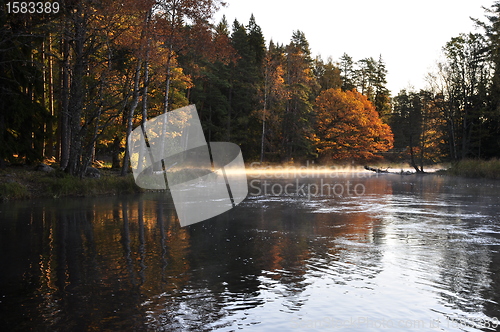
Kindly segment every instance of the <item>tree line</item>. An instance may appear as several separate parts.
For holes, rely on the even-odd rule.
[[[428,74],[428,88],[418,91],[407,89],[402,90],[393,99],[393,108],[389,123],[393,129],[395,150],[401,151],[404,156],[418,172],[423,172],[423,165],[444,161],[459,161],[465,159],[485,159],[498,158],[500,154],[500,1],[496,1],[491,8],[486,8],[486,21],[474,19],[477,27],[481,28],[482,32],[464,33],[450,39],[442,49],[443,59],[437,62],[436,70]]]
[[[354,60],[346,53],[337,61],[312,56],[306,36],[299,30],[293,32],[288,44],[267,42],[254,16],[245,25],[236,20],[230,25],[225,18],[211,25],[214,13],[225,4],[218,0],[61,0],[59,13],[24,14],[0,12],[0,164],[23,161],[29,164],[51,158],[70,174],[82,176],[98,154],[111,154],[113,167],[128,171],[127,136],[135,127],[160,114],[188,104],[196,104],[207,140],[212,141],[224,140],[240,144],[246,160],[277,161],[319,159],[325,162],[343,160],[369,161],[384,155],[408,159],[415,167],[431,161],[456,160],[473,156],[489,158],[498,154],[499,126],[497,65],[500,61],[498,35],[499,3],[494,6],[486,23],[477,22],[485,29],[484,34],[462,35],[451,40],[443,49],[447,61],[439,65],[439,71],[431,76],[431,89],[419,92],[402,90],[393,100],[386,86],[387,71],[382,57]]]

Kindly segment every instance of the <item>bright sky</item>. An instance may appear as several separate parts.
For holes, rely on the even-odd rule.
[[[432,70],[440,56],[442,47],[452,38],[459,34],[478,31],[469,17],[485,20],[485,12],[482,7],[490,8],[495,0],[321,0],[224,0],[229,4],[215,15],[217,23],[224,13],[231,27],[235,17],[241,23],[246,25],[253,12],[257,23],[262,29],[267,45],[271,39],[276,43],[287,44],[294,30],[302,30],[310,44],[313,57],[319,54],[325,61],[330,55],[336,62],[345,51],[356,61],[368,57],[378,58],[381,53],[388,71],[387,85],[394,97],[401,89],[412,86],[416,89],[425,88],[425,75]]]

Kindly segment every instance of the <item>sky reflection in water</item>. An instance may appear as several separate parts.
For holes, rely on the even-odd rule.
[[[277,195],[252,192],[241,205],[215,218],[183,228],[179,226],[171,199],[160,193],[107,198],[67,199],[5,203],[0,205],[0,267],[0,323],[9,330],[84,331],[88,330],[229,331],[237,329],[261,331],[306,330],[326,330],[373,331],[392,327],[398,330],[455,331],[492,330],[500,315],[498,304],[500,297],[500,219],[500,183],[433,176],[407,176],[389,175],[365,178],[347,175],[326,181],[331,184],[362,184],[366,191],[361,195]],[[266,179],[284,186],[289,183],[296,186],[296,179]],[[300,178],[300,184],[320,184],[320,178]]]

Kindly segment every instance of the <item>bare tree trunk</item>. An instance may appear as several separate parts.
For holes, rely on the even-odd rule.
[[[149,64],[148,60],[149,56],[149,51],[147,51],[146,56],[146,60],[144,66],[144,74],[142,104],[142,110],[141,127],[144,137],[146,137],[146,126],[147,118],[148,96],[149,74]],[[146,152],[142,148],[139,152],[139,160],[142,161]],[[143,162],[138,162],[138,172],[140,173],[142,172]],[[146,139],[146,144],[148,144],[147,141]],[[149,47],[149,41],[148,44]]]
[[[113,140],[112,149],[112,168],[114,169],[118,169],[121,167],[119,158],[120,150],[120,138],[117,134]]]
[[[264,157],[264,145],[265,137],[266,121],[266,117],[267,97],[267,91],[268,75],[267,62],[266,64],[265,74],[264,81],[264,103],[262,119],[262,125],[261,142],[260,161],[262,164]]]
[[[85,128],[80,125],[82,115],[85,90],[84,81],[86,62],[84,46],[86,39],[86,16],[83,12],[82,4],[80,4],[77,13],[73,16],[74,20],[75,35],[74,42],[74,50],[75,56],[72,76],[69,106],[69,115],[71,134],[69,161],[66,171],[73,175],[82,177],[85,171],[82,167],[81,159],[82,153],[82,138],[84,135]]]
[[[59,140],[60,144],[59,149],[60,149],[59,160],[61,169],[66,169],[69,162],[70,140],[71,131],[69,124],[69,118],[70,72],[70,51],[69,42],[64,35],[62,42],[62,48],[63,60],[61,68],[61,106],[59,124]]]
[[[413,138],[410,134],[409,141],[410,147],[409,145],[410,151],[410,162],[411,166],[415,169],[417,173],[420,173],[420,168],[419,170],[417,163],[416,165],[415,157],[413,141]]]
[[[1,113],[0,111],[0,133],[6,132],[5,131],[5,116],[2,111]],[[0,157],[0,168],[4,168],[6,165],[4,158]],[[1,136],[0,139],[1,140],[3,141],[3,139]]]
[[[133,123],[133,116],[136,108],[137,108],[139,101],[139,92],[140,94],[139,88],[141,72],[142,62],[141,60],[138,60],[135,72],[133,94],[131,103],[127,114],[126,133],[125,154],[122,166],[121,175],[124,176],[127,174],[129,166],[129,153],[128,138],[132,131]]]
[[[48,158],[52,158],[54,155],[54,130],[53,126],[54,108],[54,102],[53,79],[53,62],[51,54],[52,50],[51,49],[52,38],[49,33],[48,42],[48,52],[49,56],[47,58],[47,76],[46,78],[47,82],[48,96],[47,100],[48,104],[47,107],[50,114],[50,117],[47,123],[47,145],[45,151],[45,156]]]
[[[169,103],[169,95],[171,80],[171,66],[172,54],[173,50],[171,45],[169,49],[169,54],[167,60],[166,67],[167,65],[166,76],[165,90],[164,103],[163,112],[165,115],[168,111]]]
[[[149,58],[151,41],[149,37],[149,23],[151,20],[152,10],[150,9],[146,17],[145,34],[145,38],[147,38],[145,54],[144,67],[143,83],[142,100],[142,108],[141,129],[144,136],[146,139],[146,128],[145,128],[147,120],[148,95],[149,77]],[[146,152],[142,148],[139,152],[138,172],[141,173],[143,165],[142,161]],[[146,144],[148,144],[147,139],[146,140]]]

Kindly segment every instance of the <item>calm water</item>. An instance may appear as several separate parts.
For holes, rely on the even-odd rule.
[[[0,324],[3,331],[233,331],[237,330],[262,331],[306,330],[363,331],[395,330],[400,331],[495,331],[500,318],[500,182],[450,178],[437,176],[408,176],[390,175],[366,177],[346,174],[337,178],[251,178],[249,196],[240,206],[218,217],[180,229],[171,199],[160,193],[107,198],[40,200],[0,204]]]

